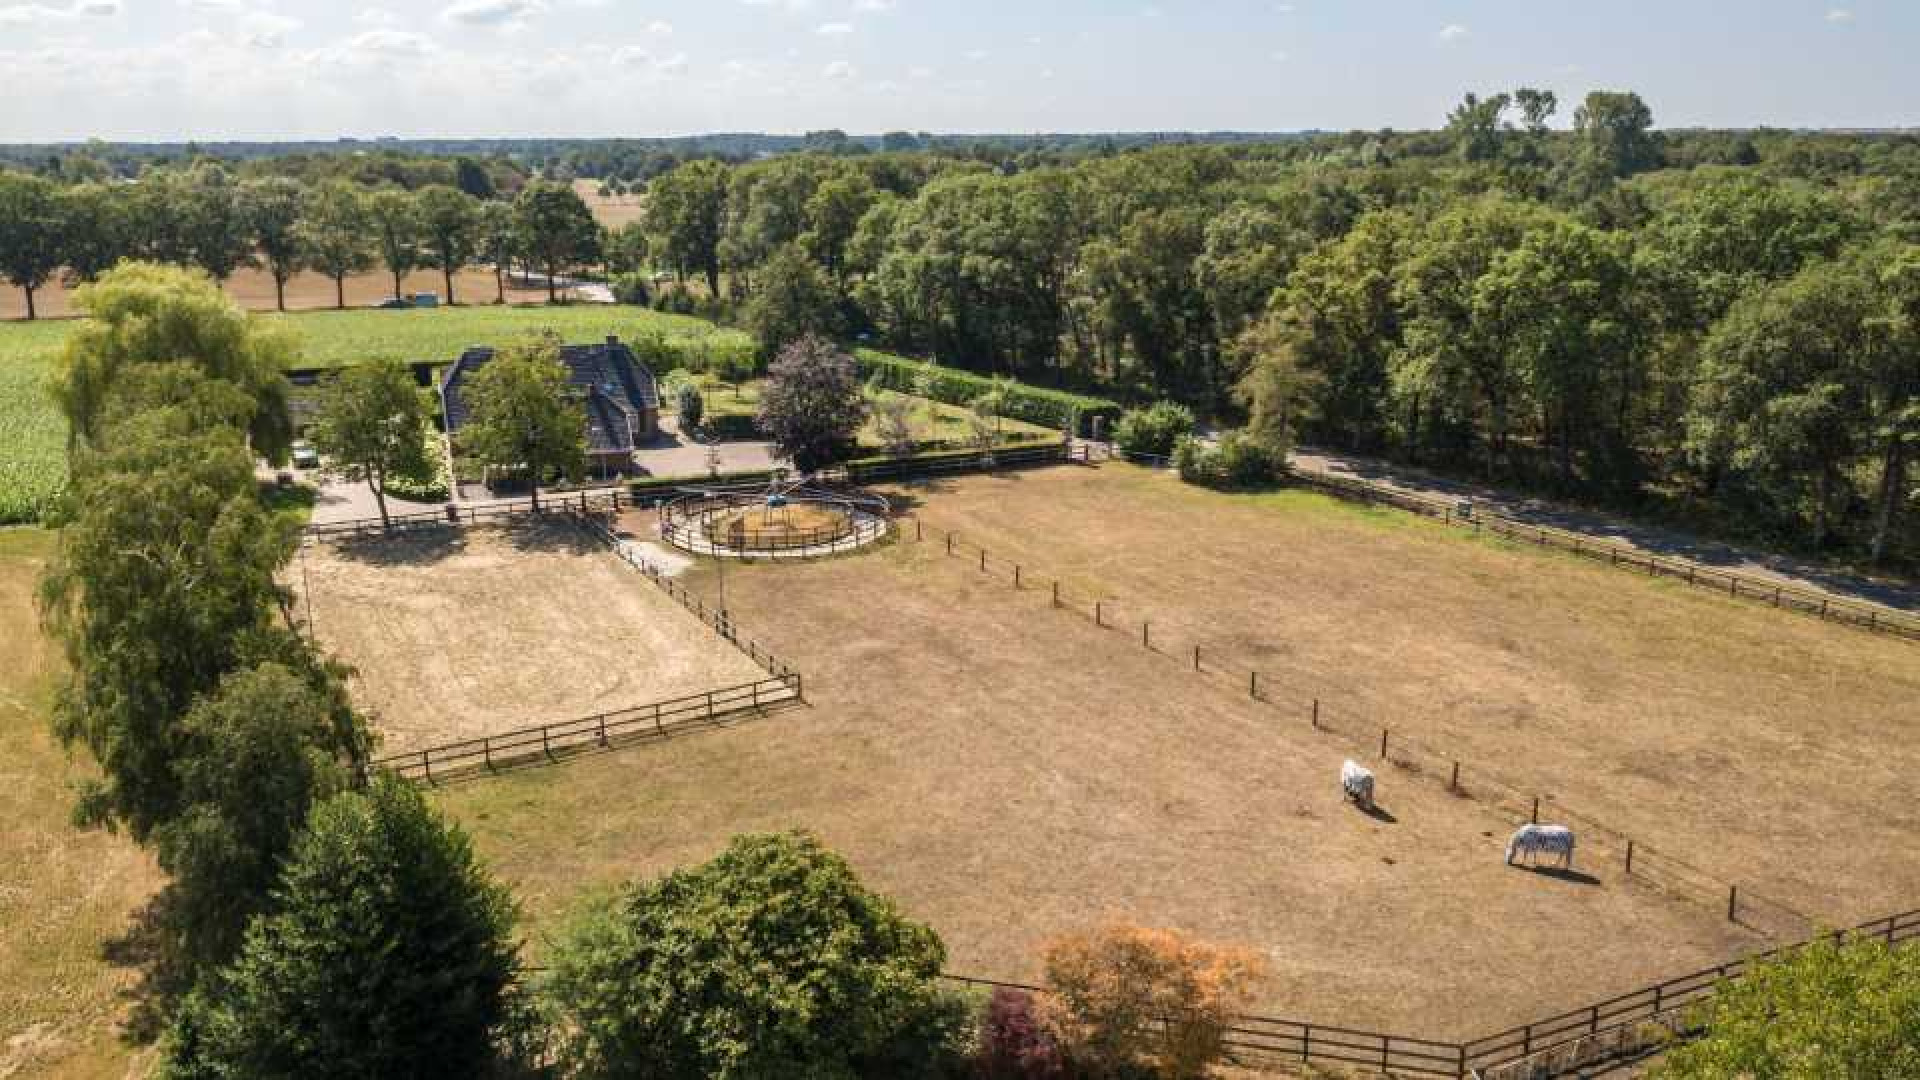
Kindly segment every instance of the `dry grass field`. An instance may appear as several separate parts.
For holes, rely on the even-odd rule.
[[[1174,670],[1195,643],[1225,666],[1259,669],[1273,699],[1298,704],[1317,696],[1345,719],[1410,735],[1704,868],[1836,926],[1920,906],[1920,807],[1910,797],[1920,768],[1920,648],[1575,559],[1473,538],[1394,511],[1369,511],[1313,495],[1226,496],[1181,485],[1165,474],[1110,465],[1098,471],[1058,470],[962,481],[925,497],[924,518],[1044,577],[1060,577],[1082,598],[1104,597],[1111,617],[1135,627],[1145,618]]]
[[[271,277],[261,269],[241,269],[225,283],[226,291],[246,310],[265,312],[275,311],[275,293]],[[301,273],[288,282],[286,298],[288,311],[333,309],[337,303],[333,280],[317,273]],[[347,279],[345,300],[350,308],[370,307],[392,296],[392,275],[377,271]],[[455,298],[462,304],[493,304],[498,296],[492,271],[474,268],[455,276]],[[36,310],[41,317],[59,317],[75,314],[70,301],[70,291],[55,281],[36,293]],[[405,293],[432,292],[446,300],[443,276],[436,270],[417,271],[402,278]],[[0,288],[0,320],[23,319],[26,312],[23,293],[15,287]],[[505,296],[509,303],[544,303],[547,298],[545,289],[516,288],[510,281]]]
[[[581,177],[573,182],[574,189],[584,201],[598,223],[608,229],[620,228],[640,219],[644,215],[645,197],[638,194],[616,195],[599,195],[600,181]]]
[[[383,754],[394,754],[752,682],[765,673],[653,585],[581,533],[560,525],[426,531],[389,539],[377,537],[309,546],[289,572],[312,604],[307,616],[324,648],[356,668],[355,701],[372,714]]]
[[[35,581],[52,546],[51,535],[37,530],[0,530],[0,1076],[97,1080],[143,1073],[152,1053],[132,1050],[119,1040],[117,1027],[136,973],[104,959],[105,943],[125,932],[129,919],[161,882],[157,867],[124,837],[75,830],[69,822],[73,784],[84,774],[51,737],[48,720],[52,677],[58,662],[54,645],[39,635],[32,597]]]
[[[1276,973],[1262,1004],[1279,1015],[1443,1037],[1468,1037],[1728,958],[1763,942],[1710,909],[1592,864],[1570,878],[1504,868],[1505,819],[1428,781],[1383,769],[1378,818],[1344,804],[1336,780],[1347,746],[1119,634],[1049,608],[1044,589],[1015,590],[912,534],[870,555],[805,564],[728,567],[728,602],[747,628],[805,673],[810,707],[655,747],[448,789],[441,796],[541,924],[591,888],[703,859],[737,831],[805,826],[848,855],[869,882],[942,932],[955,971],[1005,978],[1033,977],[1036,950],[1047,937],[1113,913],[1265,949]],[[1246,575],[1209,565],[1204,596],[1164,595],[1169,606],[1217,620],[1277,593],[1310,605],[1358,586],[1340,576],[1407,558],[1415,545],[1435,579],[1503,566],[1558,578],[1579,565],[1498,550],[1325,502],[1260,507],[1180,489],[1142,472],[1055,469],[999,478],[967,478],[916,491],[928,520],[994,521],[1045,549],[1070,546],[1085,588],[1130,570],[1129,530],[1165,509],[1219,510],[1223,521],[1192,519],[1155,540],[1206,561],[1213,545],[1262,545]],[[1383,620],[1420,613],[1398,595],[1371,593]],[[1086,519],[1076,526],[1052,520],[1056,507],[1076,501]],[[1346,678],[1388,673],[1395,659],[1386,653]],[[1638,604],[1656,609],[1671,598],[1649,589]],[[691,575],[712,596],[710,565]],[[1301,559],[1289,574],[1261,560]],[[1505,605],[1498,590],[1483,586],[1483,603]]]

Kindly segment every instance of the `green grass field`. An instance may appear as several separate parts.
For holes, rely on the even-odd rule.
[[[571,306],[471,307],[406,310],[347,310],[259,316],[262,320],[292,329],[299,343],[298,366],[339,367],[387,356],[410,361],[450,359],[469,345],[508,343],[540,330],[552,330],[567,342],[598,341],[612,334],[633,342],[655,339],[695,356],[704,348],[739,350],[752,343],[746,335],[696,318],[622,306],[575,305]],[[72,324],[69,320],[0,322],[0,524],[38,521],[46,503],[65,484],[64,426],[44,388]]]

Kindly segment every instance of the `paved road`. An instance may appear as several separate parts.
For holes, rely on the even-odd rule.
[[[1625,544],[1647,553],[1689,560],[1707,567],[1819,591],[1838,598],[1871,602],[1908,613],[1920,612],[1920,585],[1902,581],[1874,579],[1787,556],[1760,552],[1701,538],[1676,529],[1627,521],[1600,513],[1471,483],[1438,477],[1415,468],[1321,449],[1301,447],[1291,455],[1291,465],[1300,470],[1338,477],[1363,479],[1415,494],[1470,499],[1507,517]]]

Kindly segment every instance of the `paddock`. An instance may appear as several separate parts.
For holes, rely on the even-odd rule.
[[[356,668],[351,687],[356,704],[370,712],[385,756],[751,683],[767,677],[749,658],[583,531],[561,522],[455,529],[439,528],[308,544],[289,569],[298,615],[331,653]]]
[[[852,861],[865,880],[942,934],[952,972],[1019,981],[1036,977],[1038,949],[1051,937],[1113,914],[1261,949],[1274,969],[1258,1012],[1446,1039],[1474,1036],[1739,955],[1766,942],[1712,910],[1602,868],[1540,873],[1503,865],[1510,824],[1478,803],[1391,767],[1378,768],[1375,814],[1349,804],[1337,780],[1349,747],[1205,680],[1190,680],[1164,656],[1048,608],[1045,591],[985,578],[935,544],[913,541],[909,523],[897,543],[859,556],[799,563],[730,564],[724,569],[729,606],[741,623],[806,674],[809,707],[760,723],[441,791],[438,795],[528,907],[533,943],[583,890],[659,873],[709,857],[737,832],[805,826]],[[1030,480],[966,479],[909,492],[929,515],[955,496],[1012,497]],[[1059,468],[1030,473],[1034,493],[1104,483],[1098,473]],[[685,578],[713,601],[719,571],[707,562]],[[1035,512],[1022,496],[1008,510]]]

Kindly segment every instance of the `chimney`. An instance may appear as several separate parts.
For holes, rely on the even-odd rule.
[[[608,335],[606,338],[606,345],[611,348],[620,346],[620,341],[617,335]]]

